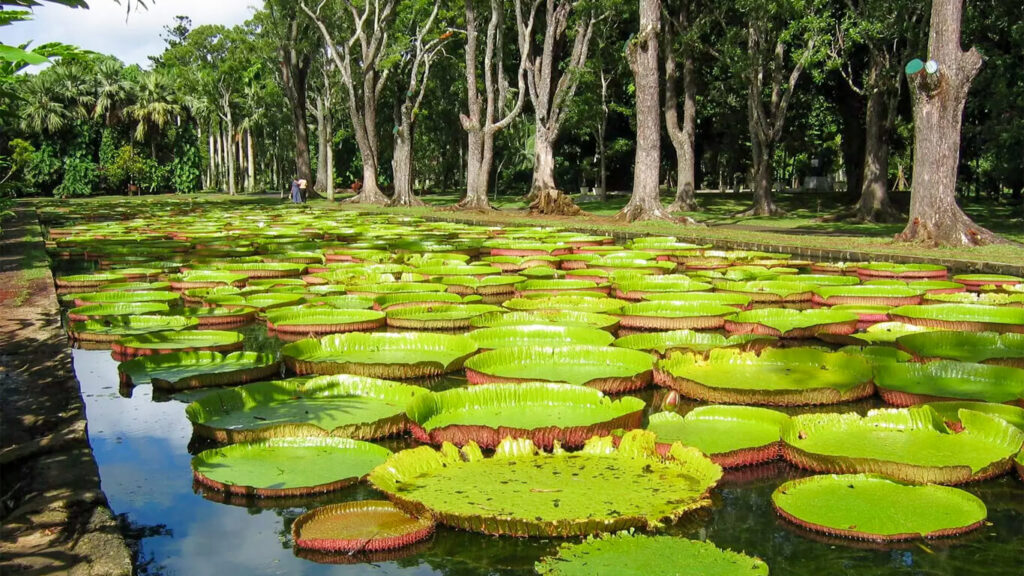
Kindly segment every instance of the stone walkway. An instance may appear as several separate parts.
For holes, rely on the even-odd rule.
[[[60,322],[60,312],[35,211],[28,207],[19,207],[14,217],[3,222],[3,238],[0,244],[0,573],[26,575],[127,576],[132,573],[131,556],[100,487],[98,471],[87,437],[84,407],[77,381],[72,373],[71,356]]]

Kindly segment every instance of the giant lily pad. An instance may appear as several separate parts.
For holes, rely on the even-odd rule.
[[[1024,308],[1018,308],[965,304],[936,304],[932,305],[906,306],[895,308],[889,312],[894,320],[930,327],[951,330],[1011,332],[1024,333]]]
[[[447,286],[439,283],[419,282],[389,282],[391,283],[361,284],[349,286],[347,290],[349,294],[362,295],[376,297],[388,294],[394,294],[412,292],[446,292]]]
[[[148,315],[165,313],[169,311],[167,304],[159,302],[136,302],[134,303],[100,304],[90,304],[73,308],[68,313],[68,320],[76,322],[120,316]]]
[[[648,301],[626,305],[616,313],[620,318],[620,325],[625,328],[646,329],[650,330],[715,329],[722,327],[726,317],[736,313],[736,309],[730,306],[716,304],[661,301]]]
[[[122,383],[133,385],[152,384],[156,388],[171,390],[183,390],[193,388],[239,384],[268,378],[279,373],[279,364],[271,355],[253,352],[235,352],[225,355],[218,352],[196,351],[192,352],[177,352],[140,357],[121,363],[117,368]]]
[[[585,312],[552,310],[535,310],[531,311],[487,314],[471,319],[470,326],[477,328],[484,328],[508,326],[546,324],[568,326],[592,327],[610,331],[615,330],[618,326],[618,318],[609,315]]]
[[[423,442],[438,445],[448,442],[461,446],[471,441],[483,448],[493,449],[506,437],[529,438],[537,446],[550,450],[558,442],[564,447],[579,447],[592,436],[609,434],[612,430],[638,428],[642,422],[644,401],[629,396],[613,401],[598,390],[574,385],[536,382],[538,383],[494,384],[455,389],[418,396],[409,404],[408,411],[414,437]]]
[[[739,334],[726,337],[716,333],[685,330],[633,334],[619,338],[613,342],[613,346],[655,352],[662,356],[666,356],[675,351],[689,351],[705,353],[717,348],[725,348],[734,347],[746,350],[763,348],[775,341],[775,337],[749,334]]]
[[[290,306],[302,303],[304,299],[303,294],[283,293],[275,293],[229,294],[209,296],[205,300],[207,305],[222,307],[230,309],[255,309],[263,311],[281,307]]]
[[[293,496],[334,491],[359,481],[392,455],[389,449],[369,443],[345,438],[322,437],[318,438],[276,438],[258,442],[237,444],[203,451],[191,460],[195,481],[210,488],[235,494],[275,497]]]
[[[918,333],[902,336],[896,340],[897,345],[923,360],[948,359],[970,362],[980,362],[1020,367],[1024,368],[1024,334],[983,332],[965,332],[939,331]]]
[[[933,331],[937,329],[900,322],[882,322],[873,325],[861,332],[849,335],[849,339],[869,344],[877,344],[894,343],[898,338],[908,334]]]
[[[710,456],[712,460],[725,468],[752,465],[776,459],[781,455],[781,428],[790,419],[785,414],[769,409],[746,406],[711,405],[695,408],[684,416],[674,412],[662,412],[651,415],[646,429],[656,434],[659,451],[665,452],[676,442],[695,447]]]
[[[1024,404],[1024,369],[954,361],[939,361],[927,363],[890,363],[880,364],[875,367],[875,382],[881,396],[887,403],[897,406],[908,406],[929,401],[951,399]]]
[[[287,344],[281,350],[282,358],[289,368],[299,374],[350,374],[382,378],[412,378],[434,376],[460,369],[467,358],[477,351],[477,345],[467,337],[459,335],[420,333],[366,333],[353,332],[326,336],[318,340],[310,339]]]
[[[468,336],[476,342],[481,349],[492,349],[522,346],[553,346],[582,344],[583,345],[606,346],[615,339],[609,332],[595,328],[549,324],[526,324],[524,325],[504,326],[480,329],[469,333]]]
[[[969,290],[975,290],[979,289],[983,286],[994,286],[1015,285],[1024,282],[1024,278],[1016,276],[995,274],[962,274],[953,277],[952,281],[962,284]]]
[[[769,348],[758,354],[731,349],[712,350],[708,356],[690,353],[676,353],[658,362],[655,373],[655,383],[676,390],[685,396],[711,402],[735,404],[760,404],[786,406],[842,403],[870,396],[873,392],[871,364],[861,357],[839,352],[828,352],[815,348],[797,348],[779,349]]]
[[[524,439],[503,440],[492,457],[485,458],[476,444],[470,442],[460,451],[448,443],[438,450],[425,446],[399,452],[371,472],[369,479],[374,487],[386,493],[393,502],[414,515],[429,513],[436,521],[457,528],[499,535],[569,537],[621,530],[634,527],[655,528],[674,521],[686,513],[711,504],[706,495],[721,477],[721,469],[696,449],[674,445],[667,459],[658,457],[653,434],[642,431],[628,431],[616,449],[610,437],[590,439],[581,451],[570,453],[557,449],[550,453],[538,452],[531,441]]]
[[[884,542],[958,535],[981,527],[987,515],[987,509],[980,499],[966,491],[945,486],[904,484],[878,475],[856,474],[816,476],[786,482],[772,494],[773,505],[781,516],[802,527],[834,536]]]
[[[806,302],[811,300],[816,285],[782,280],[764,280],[760,281],[739,282],[735,281],[721,281],[716,284],[716,289],[724,292],[742,294],[750,297],[753,302],[770,302],[774,303],[789,302]]]
[[[56,286],[63,289],[72,288],[88,288],[97,287],[106,284],[123,281],[127,278],[121,274],[110,272],[99,272],[101,273],[58,276],[55,280]]]
[[[170,276],[168,278],[172,287],[177,290],[220,286],[227,285],[239,287],[244,286],[248,276],[244,274],[237,274],[228,272],[214,271],[192,271],[184,273]]]
[[[683,302],[702,303],[726,305],[741,308],[747,307],[751,301],[750,297],[742,294],[719,292],[655,292],[642,295],[642,299],[648,301],[666,301]]]
[[[84,306],[90,304],[153,302],[163,303],[172,306],[179,302],[180,296],[176,293],[168,291],[152,290],[148,291],[130,291],[79,293],[70,295],[66,298],[73,299],[75,306]]]
[[[980,412],[997,417],[1024,431],[1024,408],[1017,406],[987,402],[957,401],[943,401],[939,402],[932,402],[924,405],[934,410],[951,429],[955,430],[963,428],[960,419],[960,411],[965,409],[969,411]]]
[[[696,281],[686,276],[675,275],[671,276],[654,276],[620,281],[615,283],[615,296],[630,300],[639,300],[650,294],[659,293],[684,293],[708,290],[713,286],[709,284]]]
[[[716,547],[712,543],[666,536],[652,536],[621,532],[616,534],[586,540],[581,543],[563,544],[555,556],[546,557],[536,564],[536,572],[543,576],[590,576],[599,575],[634,576],[677,576],[681,575],[706,576],[769,576],[768,566],[760,559]]]
[[[229,352],[239,350],[243,347],[243,335],[237,332],[227,331],[201,330],[191,330],[187,331],[171,331],[134,335],[125,337],[112,343],[111,348],[115,360],[124,361],[138,356],[160,354],[181,351],[191,351],[204,350],[222,352]]]
[[[821,333],[847,335],[853,333],[857,329],[858,315],[852,312],[825,309],[797,310],[769,308],[739,312],[725,320],[725,328],[731,333],[760,334],[788,338],[811,338]]]
[[[434,522],[428,518],[419,518],[409,515],[388,501],[363,500],[330,505],[314,509],[296,518],[292,525],[292,537],[297,549],[313,550],[331,552],[346,552],[346,555],[371,553],[405,547],[426,538],[433,532]]]
[[[181,312],[184,316],[195,319],[199,322],[199,326],[217,326],[243,324],[252,321],[256,316],[256,309],[244,307],[218,308],[202,307],[192,307],[182,309]]]
[[[431,306],[436,305],[470,303],[475,296],[466,296],[452,292],[400,292],[398,293],[381,295],[374,298],[374,307],[381,310],[397,309],[408,306]]]
[[[903,409],[873,410],[866,417],[854,413],[842,414],[809,414],[793,417],[783,429],[783,454],[789,462],[800,467],[824,473],[877,473],[902,481],[922,483],[955,484],[984,479],[1006,473],[1010,468],[1012,458],[1024,442],[1024,433],[998,417],[962,409],[959,414],[963,430],[957,433],[949,429],[938,414],[928,407]]]
[[[199,323],[197,319],[181,316],[136,315],[132,316],[116,316],[95,320],[89,320],[82,322],[72,322],[68,329],[69,337],[75,340],[94,342],[110,342],[126,336],[176,330],[182,330],[196,327]]]
[[[551,295],[562,293],[592,292],[602,294],[606,294],[609,290],[607,286],[602,286],[595,282],[587,280],[552,279],[535,279],[522,282],[516,286],[516,291],[518,295],[538,294]]]
[[[385,315],[382,311],[357,309],[290,309],[278,311],[270,310],[266,315],[266,319],[268,330],[282,333],[317,334],[372,330],[384,326],[385,320]]]
[[[405,413],[407,403],[417,395],[427,392],[422,388],[389,381],[350,375],[330,375],[310,379],[260,382],[230,389],[213,391],[186,407],[186,415],[192,423],[197,434],[221,442],[251,441],[275,437],[337,436],[363,440],[371,440],[404,433],[408,424]]]
[[[925,290],[902,286],[852,285],[850,286],[822,286],[815,289],[812,301],[829,306],[848,304],[861,305],[879,305],[892,306],[915,305],[920,304]]]
[[[448,292],[465,295],[501,295],[514,293],[518,284],[527,280],[525,276],[504,276],[496,275],[479,278],[472,276],[453,276],[442,278],[440,281],[448,286]]]
[[[857,275],[864,278],[933,279],[945,279],[948,275],[947,269],[942,265],[930,264],[871,262],[859,264],[856,270]]]
[[[387,324],[392,327],[399,328],[427,330],[456,330],[468,328],[472,319],[483,314],[492,313],[503,311],[502,307],[484,304],[453,304],[449,305],[413,306],[387,310]]]
[[[578,294],[562,294],[560,295],[548,296],[533,298],[514,298],[505,302],[504,306],[511,310],[528,311],[545,310],[586,312],[595,313],[613,313],[625,306],[628,302],[618,299],[586,296]]]
[[[577,345],[573,346],[545,347],[536,346],[503,348],[482,353],[468,360],[465,365],[467,378],[471,384],[527,382],[532,381],[563,382],[594,387],[606,393],[620,393],[644,388],[650,383],[653,360],[650,354],[638,351],[611,347]]]

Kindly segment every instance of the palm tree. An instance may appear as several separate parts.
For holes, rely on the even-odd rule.
[[[155,72],[149,72],[143,76],[139,84],[137,98],[134,104],[128,106],[124,109],[125,115],[138,123],[135,132],[135,139],[140,142],[149,139],[152,159],[156,159],[156,145],[160,130],[179,116],[181,108],[173,99],[173,91],[170,84],[162,74]]]
[[[20,91],[23,104],[20,111],[22,128],[27,132],[51,135],[58,133],[66,127],[71,119],[72,114],[66,107],[58,91],[52,76],[47,73],[26,78]]]
[[[92,113],[93,118],[103,118],[106,125],[110,126],[116,123],[123,110],[134,94],[136,86],[121,63],[114,58],[101,60],[96,67],[95,74],[96,94],[94,107]]]

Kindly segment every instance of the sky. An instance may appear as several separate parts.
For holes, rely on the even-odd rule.
[[[244,22],[253,12],[252,6],[262,6],[262,0],[153,0],[147,9],[133,10],[127,20],[125,7],[110,0],[89,0],[90,9],[84,10],[48,4],[36,8],[34,20],[15,24],[1,29],[0,41],[11,46],[32,40],[36,44],[51,41],[58,41],[85,49],[116,56],[127,64],[139,64],[145,67],[150,63],[147,56],[160,54],[166,44],[161,38],[164,26],[172,24],[175,15],[188,15],[194,26],[209,24],[235,25]]]

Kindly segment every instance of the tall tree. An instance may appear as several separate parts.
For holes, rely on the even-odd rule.
[[[789,106],[797,84],[807,65],[820,56],[819,44],[823,22],[819,0],[741,0],[741,10],[746,20],[746,60],[743,66],[747,89],[748,128],[751,141],[754,206],[742,215],[776,215],[782,213],[773,200],[774,169],[773,162],[777,145],[782,137]]]
[[[659,45],[661,0],[639,0],[639,31],[627,46],[626,56],[634,76],[636,105],[636,148],[633,189],[630,201],[615,217],[630,222],[638,220],[671,218],[661,205],[659,193],[660,167]]]
[[[680,0],[674,10],[665,10],[667,23],[663,30],[663,46],[665,65],[665,95],[664,110],[666,129],[676,153],[676,193],[674,201],[668,208],[669,212],[690,212],[698,209],[695,193],[696,186],[695,181],[696,155],[695,147],[696,133],[696,78],[694,49],[690,38],[692,21],[691,16],[693,0]],[[679,73],[678,64],[682,59],[682,86],[683,92],[682,125],[679,121],[678,88]],[[677,57],[676,38],[680,40],[680,53]]]
[[[401,15],[406,20],[405,25],[412,27],[413,31],[400,45],[401,59],[398,69],[399,75],[406,78],[404,95],[396,107],[393,151],[392,160],[394,191],[390,205],[405,206],[420,205],[424,203],[414,195],[414,130],[428,84],[432,65],[452,35],[450,30],[430,39],[438,22],[441,0],[431,2],[415,3]],[[429,15],[422,21],[423,8],[429,6]]]
[[[909,224],[896,238],[903,241],[922,241],[947,246],[972,246],[1004,241],[1000,237],[973,222],[956,203],[956,191],[962,117],[970,86],[982,67],[983,58],[975,48],[965,51],[961,47],[961,24],[963,0],[932,0],[928,49],[929,64],[937,64],[933,71],[926,67],[910,75],[914,120],[915,141]]]
[[[274,37],[278,45],[279,75],[281,85],[287,98],[295,144],[295,172],[298,178],[313,182],[307,117],[309,77],[316,52],[313,48],[316,32],[300,12],[294,0],[266,0],[264,4],[268,22],[264,28]]]
[[[922,35],[921,6],[916,2],[897,2],[886,0],[846,0],[846,11],[833,40],[832,57],[851,90],[867,98],[864,125],[864,153],[859,200],[849,213],[842,214],[858,221],[879,222],[892,222],[902,220],[903,216],[888,198],[888,175],[890,148],[890,137],[897,115],[902,82],[901,67],[911,50],[916,49]],[[861,47],[866,48],[867,65],[859,76],[851,62],[857,58]]]
[[[125,114],[136,122],[135,139],[140,142],[149,141],[151,158],[155,160],[157,156],[157,142],[164,127],[175,120],[180,113],[180,106],[174,100],[173,92],[169,81],[160,73],[152,71],[142,77],[138,90],[137,100],[131,105],[125,108]]]
[[[390,29],[395,13],[395,0],[364,0],[362,4],[347,2],[338,15],[344,23],[349,35],[343,42],[337,44],[320,14],[323,2],[314,13],[303,1],[299,6],[313,20],[320,32],[327,49],[339,71],[347,101],[349,114],[363,167],[362,190],[348,202],[354,203],[385,204],[389,200],[380,189],[378,180],[380,155],[377,116],[380,97],[389,77],[389,69],[383,69],[382,63],[387,53]]]
[[[560,133],[568,105],[579,83],[579,71],[585,66],[597,15],[593,8],[581,10],[582,0],[546,0],[544,7],[544,29],[539,55],[527,64],[527,78],[528,92],[534,113],[534,164],[530,197],[530,210],[539,213],[574,214],[580,211],[569,196],[557,188],[555,180],[555,167],[554,146]],[[574,19],[573,42],[566,61],[562,64],[563,50],[570,19]],[[524,38],[519,41],[532,43],[534,38]],[[526,32],[520,25],[519,34]]]
[[[467,135],[466,170],[466,196],[455,206],[458,208],[488,210],[490,206],[487,194],[494,157],[494,135],[509,125],[521,112],[526,95],[525,74],[531,45],[522,41],[532,36],[535,10],[541,0],[533,0],[533,8],[524,21],[521,0],[514,0],[518,33],[519,62],[517,76],[517,97],[511,108],[506,108],[509,98],[509,83],[504,71],[504,8],[501,0],[489,0],[490,16],[487,24],[481,71],[478,59],[480,22],[477,15],[477,0],[465,0],[466,45],[465,50],[465,69],[467,93],[467,113],[460,115],[461,124]],[[483,92],[478,84],[479,72],[483,74]]]

